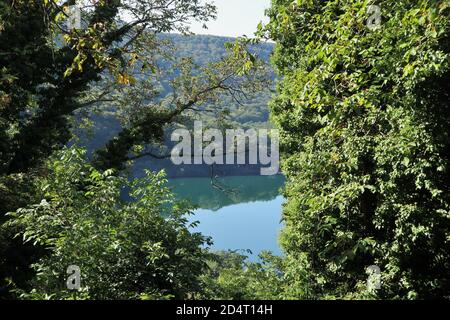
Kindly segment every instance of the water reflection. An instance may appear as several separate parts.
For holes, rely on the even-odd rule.
[[[181,199],[188,199],[199,208],[190,220],[201,222],[195,230],[213,238],[214,243],[213,250],[250,250],[254,253],[249,258],[255,261],[257,256],[263,250],[271,251],[276,254],[282,254],[278,244],[278,235],[281,228],[281,215],[283,200],[280,192],[285,180],[283,176],[264,177],[260,176],[242,176],[238,177],[228,177],[219,180],[220,185],[215,187],[210,178],[191,178],[170,180],[169,183],[177,197]]]
[[[208,209],[213,211],[217,211],[227,206],[252,202],[265,202],[275,200],[280,194],[280,190],[284,184],[285,178],[281,175],[275,176],[241,176],[221,178],[214,180],[210,178],[193,178],[171,179],[169,185],[177,196],[182,199],[187,199],[196,206],[201,209]]]

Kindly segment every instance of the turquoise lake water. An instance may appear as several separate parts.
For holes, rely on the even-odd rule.
[[[282,226],[281,217],[283,198],[280,194],[280,190],[284,184],[284,176],[241,176],[239,177],[227,177],[212,181],[211,178],[187,178],[170,180],[169,184],[178,198],[188,200],[199,208],[189,221],[199,221],[200,225],[193,230],[212,237],[214,243],[212,250],[249,250],[253,253],[249,257],[253,261],[261,251],[270,251],[278,255],[282,255],[278,243],[278,237]]]

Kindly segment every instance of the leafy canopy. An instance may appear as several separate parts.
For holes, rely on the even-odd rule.
[[[37,181],[38,196],[43,200],[38,204],[27,206],[10,215],[9,226],[16,226],[24,231],[17,235],[27,242],[43,247],[48,252],[33,265],[36,275],[31,283],[31,291],[18,290],[22,298],[33,299],[139,299],[184,298],[201,291],[199,276],[203,273],[209,256],[202,246],[210,244],[210,240],[197,233],[192,233],[186,217],[192,210],[187,204],[176,202],[166,183],[163,173],[147,173],[147,177],[132,181],[112,175],[112,171],[99,172],[87,162],[82,149],[73,147],[58,152],[47,161],[47,175]],[[74,265],[81,269],[81,291],[70,291],[66,286],[67,268]],[[124,191],[130,194],[132,201],[128,202],[122,201]]]
[[[374,30],[367,28],[368,8],[374,2],[352,0],[308,1],[274,0],[269,11],[270,23],[260,29],[261,34],[277,42],[273,62],[282,79],[278,85],[278,94],[271,104],[272,119],[281,131],[283,170],[289,179],[285,193],[288,200],[283,216],[286,224],[282,237],[282,244],[287,253],[287,278],[290,283],[288,295],[298,298],[352,297],[411,298],[437,298],[448,297],[450,286],[448,275],[450,270],[450,192],[448,182],[450,177],[449,112],[449,2],[431,0],[409,1],[376,1],[382,12],[382,24]],[[382,273],[382,290],[368,292],[366,286],[366,269],[372,265],[380,266]]]

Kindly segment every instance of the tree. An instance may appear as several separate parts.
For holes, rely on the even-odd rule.
[[[373,30],[367,27],[369,5],[374,5],[371,1],[309,1],[274,0],[268,14],[271,21],[260,33],[278,42],[273,61],[282,80],[278,83],[278,94],[271,104],[272,118],[281,131],[283,170],[289,179],[285,193],[288,201],[283,214],[286,225],[282,235],[282,244],[287,254],[286,278],[291,284],[287,294],[297,298],[352,297],[371,297],[403,299],[449,298],[450,286],[450,193],[448,181],[450,177],[449,54],[449,1],[376,1],[382,12],[382,24]],[[380,266],[382,274],[382,290],[368,291],[366,287],[366,269],[372,265]]]
[[[0,222],[6,220],[4,215],[27,205],[40,202],[34,182],[42,177],[41,166],[54,153],[69,143],[77,126],[76,116],[88,115],[100,109],[111,111],[123,120],[122,130],[101,150],[97,150],[93,163],[101,172],[112,168],[123,169],[129,160],[150,154],[138,154],[146,144],[159,141],[163,137],[164,128],[174,122],[182,121],[186,113],[205,103],[216,102],[223,93],[238,96],[257,83],[254,57],[238,44],[229,47],[230,55],[205,67],[199,68],[188,58],[174,61],[170,44],[157,36],[162,33],[171,32],[188,33],[188,24],[194,20],[204,22],[215,17],[215,7],[208,2],[197,0],[101,0],[95,1],[8,0],[0,2]],[[30,276],[28,267],[36,257],[10,236],[19,231],[3,225],[0,230],[2,240],[0,251],[0,296],[4,289],[3,279],[12,277],[21,288]],[[173,93],[165,99],[159,98],[155,83],[160,72],[168,72],[157,63],[161,59],[169,60],[178,71],[172,81]],[[71,28],[66,24],[68,7],[75,4],[81,5],[83,12],[81,28]]]
[[[185,217],[192,209],[184,203],[177,203],[167,186],[164,175],[148,172],[145,178],[132,181],[112,175],[112,171],[99,172],[88,163],[84,150],[73,147],[58,152],[46,162],[46,175],[36,181],[38,196],[42,201],[38,204],[25,207],[12,214],[7,224],[25,230],[18,235],[26,241],[44,247],[47,253],[33,265],[36,275],[28,291],[18,290],[22,298],[31,299],[153,299],[170,298],[185,299],[202,290],[199,277],[204,271],[209,254],[201,246],[210,244],[210,240],[197,233],[191,233]],[[73,291],[66,286],[67,270],[71,266],[80,267],[81,289]],[[134,201],[122,201],[124,188]]]
[[[283,299],[286,285],[283,277],[284,273],[284,267],[283,258],[275,256],[268,252],[261,253],[259,257],[260,262],[248,262],[246,256],[237,252],[232,251],[215,253],[208,259],[208,269],[201,277],[204,288],[203,292],[196,297],[203,299],[236,300],[272,300]]]

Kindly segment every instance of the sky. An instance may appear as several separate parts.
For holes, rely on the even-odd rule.
[[[197,34],[205,34],[235,37],[246,35],[250,37],[253,36],[259,22],[262,21],[267,21],[264,15],[264,10],[270,6],[270,0],[213,0],[218,8],[218,17],[216,21],[211,21],[207,24],[208,29],[202,29],[202,24],[193,24],[191,30],[192,31]]]

